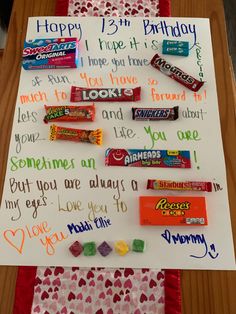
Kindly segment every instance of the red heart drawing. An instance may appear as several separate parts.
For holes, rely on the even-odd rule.
[[[164,299],[162,295],[158,300],[158,303],[160,303],[164,304]]]
[[[4,232],[4,236],[5,240],[21,254],[23,249],[25,238],[25,233],[23,229],[20,228],[15,230],[5,230]],[[17,240],[15,241],[19,241],[18,246],[12,241],[13,240],[8,238],[10,237],[14,237],[12,238]],[[7,233],[10,233],[8,236]],[[18,237],[20,238],[17,238]]]
[[[113,289],[109,288],[106,293],[108,295],[112,295],[112,290]]]
[[[89,284],[89,286],[93,286],[94,288],[95,284],[95,281],[93,280],[91,280]]]
[[[121,279],[117,279],[114,283],[114,287],[121,287],[122,285],[121,281],[119,280]]]
[[[49,294],[45,291],[44,290],[41,296],[41,298],[42,300],[47,299],[49,298]]]
[[[61,286],[61,282],[60,278],[57,278],[51,283],[55,286]]]
[[[42,280],[38,277],[36,277],[35,280],[35,286],[36,286],[42,283]]]
[[[94,273],[91,271],[90,270],[87,274],[87,279],[94,278]]]
[[[130,290],[128,289],[126,289],[125,294],[129,294],[130,292]]]
[[[130,279],[129,279],[125,281],[124,286],[126,288],[130,288],[131,290],[132,286],[132,283]]]
[[[78,300],[82,300],[83,298],[83,294],[81,293],[80,292],[77,296],[77,297]]]
[[[48,290],[49,293],[53,292],[53,290],[51,286]]]
[[[112,286],[112,283],[108,278],[105,283],[105,287],[108,288],[110,286]]]
[[[149,272],[149,269],[147,268],[142,268],[142,273]]]
[[[49,278],[45,278],[43,281],[43,285],[47,285],[50,286],[51,282]]]
[[[140,297],[140,302],[142,303],[148,300],[146,295],[143,293],[142,293]]]
[[[124,275],[126,277],[130,276],[128,275],[133,275],[134,273],[133,269],[131,268],[125,268]]]
[[[119,295],[124,295],[124,291],[122,289],[119,293]]]
[[[64,272],[64,268],[62,267],[56,267],[54,271],[54,275],[56,276],[60,274],[63,274]]]
[[[92,300],[91,296],[88,296],[85,301],[87,303],[91,303],[92,301]]]
[[[77,280],[77,275],[75,274],[73,274],[71,278],[73,280]]]
[[[103,310],[101,309],[98,310],[98,312],[97,310],[95,314],[104,314]]]
[[[99,295],[100,300],[101,299],[105,299],[105,293],[103,292],[102,291]]]
[[[103,275],[101,273],[97,278],[98,281],[103,281]]]
[[[152,288],[157,286],[156,280],[155,282],[152,278],[149,283],[149,287]]]
[[[114,274],[114,278],[121,277],[122,274],[121,273],[119,270],[116,270]]]
[[[159,280],[164,279],[164,274],[162,272],[158,272],[157,277],[158,282]]]
[[[123,301],[130,302],[130,296],[128,295],[126,295],[124,299],[125,300]]]
[[[121,299],[121,297],[117,294],[115,294],[113,298],[113,302],[116,303],[120,301]]]
[[[149,301],[155,301],[155,297],[154,294],[151,294],[149,297]]]
[[[46,268],[45,273],[44,271],[44,276],[47,277],[47,276],[52,274],[52,270],[50,268]]]
[[[75,272],[77,270],[79,270],[79,267],[72,267],[72,271]]]
[[[40,306],[38,304],[34,309],[35,314],[36,313],[40,313]]]
[[[78,286],[79,284],[79,287],[86,285],[86,281],[82,278],[79,280]]]
[[[54,288],[54,292],[56,292],[60,290],[58,289],[60,288],[56,287]]]
[[[72,292],[70,292],[68,296],[68,301],[74,300],[76,298],[74,293]]]

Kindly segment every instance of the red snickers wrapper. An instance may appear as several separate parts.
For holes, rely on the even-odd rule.
[[[95,102],[110,102],[131,101],[139,101],[141,97],[141,87],[131,88],[87,88],[72,86],[71,89],[71,96],[70,101],[73,102],[91,101],[91,100]]]
[[[171,190],[188,191],[186,190],[193,191],[201,191],[212,192],[212,184],[211,182],[193,181],[183,181],[185,182],[178,181],[162,180],[148,179],[147,184],[147,189],[160,190]]]
[[[196,92],[203,86],[204,82],[202,82],[194,78],[179,68],[173,65],[157,54],[152,58],[151,63],[152,66],[171,78],[188,88],[193,91]]]
[[[174,120],[178,119],[178,112],[179,108],[180,107],[176,106],[172,108],[132,108],[132,119],[138,121],[149,121],[168,120]]]

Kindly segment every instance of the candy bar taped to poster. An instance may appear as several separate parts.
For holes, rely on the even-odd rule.
[[[206,269],[234,269],[235,265],[223,148],[222,144],[210,30],[209,19],[165,18],[40,17],[33,17],[29,19],[24,50],[22,54],[22,67],[13,123],[1,209],[0,230],[1,264],[16,265],[46,265],[114,267]],[[187,42],[187,48],[183,52],[181,42]]]

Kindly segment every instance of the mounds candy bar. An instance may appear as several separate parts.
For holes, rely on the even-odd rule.
[[[85,142],[93,144],[101,145],[102,143],[102,129],[92,130],[86,130],[70,128],[63,127],[57,126],[53,124],[53,125],[50,126],[50,139],[51,141],[58,140],[65,140],[79,142]]]
[[[78,64],[78,38],[52,38],[50,39],[37,39],[30,41],[25,41],[24,44],[22,65],[25,70],[50,69],[72,68],[76,68]]]
[[[188,191],[186,190],[193,191],[201,191],[212,192],[212,183],[210,182],[185,181],[183,182],[178,181],[162,180],[158,180],[148,179],[147,184],[147,189],[160,190],[173,190]]]
[[[139,200],[140,220],[140,225],[167,225],[176,226],[199,225],[207,225],[207,215],[206,210],[205,197],[171,196],[140,196]]]
[[[149,121],[168,120],[174,120],[178,119],[179,113],[179,108],[180,107],[176,106],[172,108],[132,108],[132,119],[138,121]]]
[[[44,118],[44,123],[53,122],[63,121],[66,122],[81,122],[88,121],[86,122],[94,121],[95,115],[95,108],[94,103],[93,105],[83,106],[49,106],[45,105],[46,114]]]
[[[128,101],[139,101],[141,97],[141,87],[131,88],[87,88],[71,86],[71,96],[70,101],[73,102],[89,101],[104,102],[109,101],[107,102],[115,101],[113,102]]]
[[[196,92],[201,88],[204,83],[196,79],[189,75],[179,68],[173,65],[161,57],[157,54],[155,54],[151,61],[151,65],[155,68],[159,70],[166,75],[183,85],[191,90]]]
[[[190,50],[189,49],[189,42],[184,41],[168,40],[163,40],[163,46],[168,47],[174,47],[186,49]]]
[[[105,157],[105,166],[119,166],[142,167],[152,167],[175,168],[191,168],[190,155],[190,151],[166,150],[156,150],[134,149],[122,149],[110,148],[106,150]]]

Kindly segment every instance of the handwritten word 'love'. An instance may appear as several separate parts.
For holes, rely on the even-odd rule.
[[[22,255],[24,246],[26,239],[31,240],[40,236],[42,236],[42,238],[40,238],[40,243],[45,247],[47,255],[53,255],[55,252],[55,247],[54,247],[57,243],[62,241],[68,237],[67,235],[63,234],[63,232],[58,233],[54,232],[55,233],[47,235],[51,231],[51,227],[49,227],[47,222],[45,221],[41,223],[30,227],[26,225],[24,228],[19,228],[15,230],[9,229],[5,230],[3,233],[4,238],[8,244],[14,248],[20,255],[21,253]]]
[[[177,245],[175,244],[186,245],[193,244],[195,245],[200,244],[204,246],[204,252],[203,254],[199,256],[191,254],[190,257],[197,258],[203,258],[209,255],[212,259],[216,259],[219,255],[219,253],[216,253],[215,245],[213,244],[208,245],[208,244],[205,238],[204,234],[180,234],[178,233],[174,235],[167,229],[160,235],[169,243],[167,244],[172,244]]]

